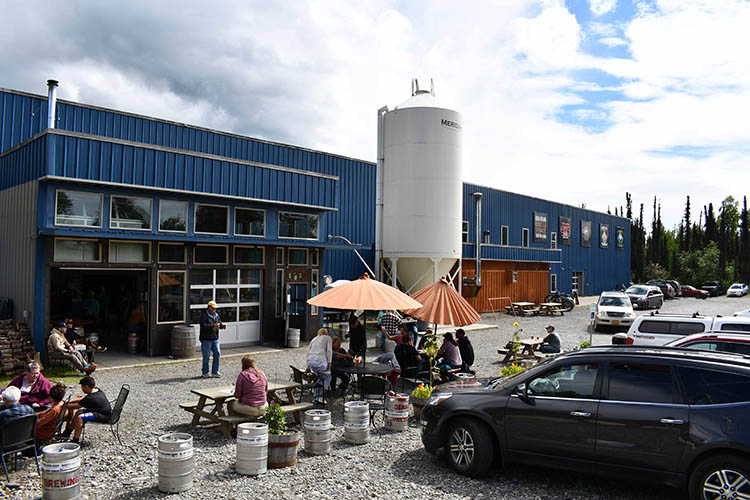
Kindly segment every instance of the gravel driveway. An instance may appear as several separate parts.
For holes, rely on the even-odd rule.
[[[88,445],[82,450],[83,464],[81,474],[82,497],[91,499],[206,498],[356,499],[365,498],[434,499],[604,499],[643,500],[682,497],[678,491],[641,484],[626,475],[621,481],[599,478],[583,473],[558,473],[541,467],[523,468],[513,467],[480,480],[461,477],[424,452],[416,425],[412,423],[405,433],[384,432],[382,438],[374,436],[368,445],[349,446],[341,439],[343,422],[341,401],[333,402],[334,443],[328,456],[310,456],[300,450],[298,466],[274,470],[256,478],[237,475],[233,469],[235,446],[215,429],[190,429],[190,415],[177,407],[179,402],[193,399],[188,391],[195,387],[208,387],[234,381],[240,370],[239,358],[224,359],[222,381],[201,379],[199,362],[190,362],[106,371],[94,374],[99,386],[114,400],[121,383],[130,383],[132,391],[122,416],[121,430],[124,446],[120,447],[104,425],[89,425],[86,435]],[[171,431],[189,432],[193,435],[197,462],[196,481],[192,490],[176,495],[161,494],[156,488],[157,469],[156,448],[158,436]],[[476,368],[479,376],[496,375],[501,367],[496,349],[507,342],[513,330],[513,318],[504,315],[496,320],[490,315],[484,315],[483,323],[496,324],[498,328],[470,333],[477,357]],[[564,348],[571,348],[588,339],[588,307],[581,306],[562,317],[532,317],[519,320],[525,335],[543,335],[546,324],[554,324],[563,339]],[[705,300],[681,299],[666,302],[662,312],[726,314],[750,307],[750,298],[734,299],[722,297]],[[304,366],[306,349],[300,348],[258,354],[257,360],[270,378],[288,378],[289,365]],[[0,488],[0,498],[31,499],[41,496],[41,484],[31,460],[24,460],[13,480],[21,486],[15,489]],[[594,333],[594,344],[608,343],[612,334]]]

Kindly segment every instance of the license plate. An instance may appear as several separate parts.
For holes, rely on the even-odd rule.
[[[614,325],[618,325],[621,323],[617,320],[613,320],[612,323]]]

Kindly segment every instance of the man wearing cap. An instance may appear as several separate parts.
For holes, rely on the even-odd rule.
[[[201,343],[202,359],[202,374],[203,378],[213,377],[217,378],[221,376],[219,369],[220,352],[219,341],[219,329],[227,328],[220,320],[219,314],[216,310],[217,304],[213,301],[209,301],[207,305],[207,309],[202,312],[200,320],[200,332],[199,339]],[[213,358],[211,374],[209,376],[209,359],[213,352]]]
[[[72,363],[77,370],[86,374],[90,374],[96,369],[96,365],[88,364],[80,353],[69,343],[65,337],[67,330],[67,326],[65,322],[59,322],[56,327],[52,329],[47,342],[48,352],[58,352],[66,359]]]
[[[561,340],[558,334],[554,332],[555,327],[551,325],[546,326],[547,336],[543,339],[543,343],[538,350],[543,353],[561,353]]]

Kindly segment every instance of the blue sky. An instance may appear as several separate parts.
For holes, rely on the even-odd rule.
[[[750,112],[750,2],[746,0],[499,0],[495,1],[317,0],[229,0],[210,6],[196,0],[131,1],[126,3],[80,2],[6,3],[0,23],[0,86],[44,94],[46,78],[60,80],[60,97],[375,161],[377,109],[386,104],[391,108],[408,99],[412,77],[427,85],[432,77],[439,101],[464,115],[464,180],[603,211],[624,204],[624,192],[632,192],[636,207],[658,196],[667,226],[678,225],[687,194],[696,208],[731,194],[740,200],[750,184],[750,130],[745,121]]]

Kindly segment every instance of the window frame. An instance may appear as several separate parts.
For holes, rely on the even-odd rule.
[[[491,234],[490,230],[483,230],[482,233],[482,244],[487,245],[491,243]]]
[[[302,212],[282,211],[278,211],[277,216],[277,234],[279,239],[299,240],[308,241],[319,241],[320,235],[320,214],[310,214]],[[316,228],[316,236],[313,238],[306,238],[291,236],[281,236],[280,228],[281,224],[281,214],[289,214],[315,217],[317,221]]]
[[[229,244],[218,244],[204,243],[200,243],[193,246],[193,251],[192,264],[197,265],[208,265],[212,266],[219,265],[228,265],[229,261]],[[202,246],[222,247],[226,248],[226,258],[224,262],[196,262],[195,258],[196,256],[195,250],[199,247],[204,247]]]
[[[315,268],[316,269],[311,269],[310,276],[310,298],[317,296],[319,292],[320,282],[320,274],[319,269]],[[319,316],[319,310],[317,306],[311,306],[310,312],[311,316]]]
[[[601,361],[588,362],[576,361],[572,361],[553,367],[526,381],[526,392],[529,397],[537,398],[563,400],[586,401],[599,401],[602,397],[602,383],[604,376],[605,363]],[[593,383],[592,390],[592,395],[589,397],[574,397],[567,395],[532,394],[528,393],[531,383],[535,380],[542,378],[546,378],[550,375],[561,371],[565,368],[569,368],[575,366],[591,365],[596,364],[596,372]]]
[[[109,220],[108,227],[113,230],[134,231],[139,231],[152,232],[153,222],[153,199],[151,198],[137,196],[112,194],[109,198],[109,203],[110,209]],[[113,220],[114,198],[118,198],[138,200],[148,200],[149,204],[149,216],[148,220],[149,226],[146,228],[113,227]]]
[[[232,235],[236,236],[252,238],[264,238],[266,235],[266,210],[257,208],[240,207],[234,206],[234,225]],[[237,210],[243,210],[261,212],[263,216],[263,230],[262,234],[245,234],[236,232]]]
[[[550,274],[550,292],[556,292],[557,290],[557,274]]]
[[[286,293],[284,282],[285,274],[283,268],[275,268],[276,277],[276,291],[274,299],[275,311],[275,317],[282,317],[284,313],[284,304]]]
[[[156,294],[157,298],[156,321],[157,324],[167,324],[186,323],[189,307],[186,307],[187,295],[190,286],[187,280],[187,270],[173,270],[167,269],[161,270],[161,269],[157,271],[157,292]],[[182,273],[184,277],[183,284],[183,294],[182,298],[183,306],[183,314],[181,320],[163,321],[159,321],[160,296],[158,283],[160,273]]]
[[[158,220],[157,221],[158,223],[157,232],[174,233],[183,234],[187,233],[188,229],[188,219],[189,203],[186,201],[163,199],[159,200]],[[180,203],[184,204],[185,229],[181,231],[179,230],[169,230],[161,228],[161,210],[163,202],[176,203]]]
[[[265,246],[259,245],[233,245],[232,260],[234,266],[265,266]],[[243,248],[260,249],[262,257],[260,263],[243,263],[237,262],[236,251],[239,248]]]
[[[287,252],[288,253],[299,251],[304,251],[305,255],[305,264],[300,264],[292,263],[291,259],[287,256],[288,263],[287,266],[290,267],[309,267],[309,249],[305,248],[290,247]]]
[[[525,248],[529,248],[530,246],[530,235],[529,228],[522,228],[522,236],[521,247]]]
[[[550,248],[553,249],[557,249],[558,247],[557,236],[557,232],[550,232]]]
[[[107,262],[114,264],[148,264],[153,263],[152,247],[152,242],[145,240],[132,240],[112,239],[108,241],[108,257]],[[112,255],[112,245],[118,243],[135,243],[146,244],[148,247],[148,259],[144,261],[113,261],[111,257]]]
[[[158,263],[169,264],[187,264],[187,246],[183,243],[158,242],[156,259]],[[183,259],[181,262],[175,261],[162,261],[160,257],[160,249],[162,245],[181,246],[183,247]]]
[[[101,228],[103,227],[104,211],[103,212],[104,204],[104,194],[90,191],[67,190],[65,189],[57,188],[55,191],[55,199],[54,226],[70,227]],[[100,205],[100,217],[99,225],[68,224],[60,223],[57,222],[58,212],[57,214],[58,202],[58,196],[59,192],[67,192],[72,192],[93,195],[99,197]]]
[[[469,243],[469,225],[470,227],[469,221],[463,220],[462,221],[462,229],[461,233],[462,237],[462,243]]]
[[[501,225],[500,240],[500,245],[503,246],[509,246],[509,227],[506,225]]]
[[[647,360],[634,359],[636,360],[613,360],[608,362],[606,368],[606,384],[603,384],[600,398],[602,402],[612,402],[629,404],[650,405],[668,405],[670,406],[683,404],[683,391],[680,385],[678,370],[678,366],[668,363],[658,362],[658,360],[653,360],[656,362],[650,362]],[[643,398],[635,399],[615,399],[611,397],[611,391],[612,375],[615,365],[635,365],[639,367],[647,366],[656,367],[664,367],[668,369],[671,379],[671,388],[672,400],[667,402],[647,401]]]
[[[99,239],[91,238],[80,238],[58,237],[54,237],[52,260],[54,262],[63,262],[67,263],[71,262],[82,263],[101,263],[103,258],[102,245],[101,241]],[[75,241],[81,241],[92,242],[96,244],[98,248],[98,260],[60,260],[56,258],[56,254],[57,244],[59,240],[63,240],[68,241],[72,240]]]
[[[195,202],[194,207],[193,230],[194,234],[217,235],[225,236],[229,235],[230,223],[230,205],[225,205],[215,204]],[[222,208],[226,209],[226,216],[225,233],[218,233],[197,231],[197,210],[199,206],[208,206],[213,207]]]
[[[284,257],[285,252],[284,251],[285,247],[276,247],[276,264],[279,265],[284,265],[285,258]],[[281,258],[278,257],[281,256]]]

